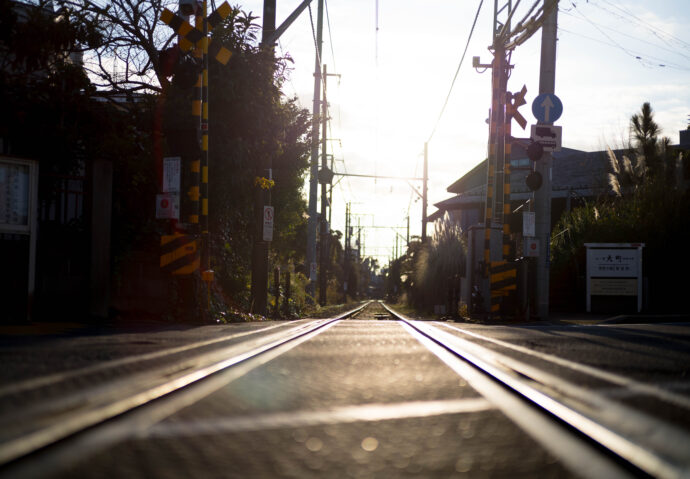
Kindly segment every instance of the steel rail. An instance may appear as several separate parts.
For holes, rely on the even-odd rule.
[[[404,324],[406,328],[429,348],[438,348],[471,365],[493,381],[497,382],[539,410],[562,423],[584,438],[599,446],[640,473],[662,478],[690,477],[690,457],[687,447],[690,442],[690,434],[664,422],[610,400],[590,390],[583,394],[581,389],[538,369],[456,336],[426,322],[409,319],[384,304],[386,310]],[[513,419],[520,421],[511,411],[496,405]],[[438,351],[433,351],[452,367],[447,358],[443,358]],[[651,442],[656,448],[647,447]]]
[[[80,408],[73,408],[55,416],[49,421],[42,421],[31,430],[27,430],[0,444],[0,466],[3,466],[114,418],[122,415],[154,401],[171,395],[218,373],[240,365],[261,355],[278,349],[285,345],[316,334],[366,308],[372,302],[367,302],[354,309],[334,317],[315,321],[284,332],[276,333],[257,339],[247,348],[242,343],[203,354],[178,366],[176,371],[148,371],[139,375],[135,378],[106,384],[74,395],[68,403],[81,404]],[[31,419],[24,417],[23,422]]]
[[[443,324],[444,327],[468,336],[494,344],[500,347],[522,353],[567,369],[626,388],[636,394],[643,394],[686,409],[690,409],[690,397],[661,388],[649,383],[638,381],[632,378],[614,373],[549,354],[537,351],[505,341],[493,338],[451,325]]]

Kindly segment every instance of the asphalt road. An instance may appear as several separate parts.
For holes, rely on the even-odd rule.
[[[2,477],[296,477],[592,477],[592,470],[562,453],[509,416],[493,397],[485,397],[396,321],[378,319],[371,314],[365,319],[344,320],[325,327],[310,337],[255,358],[228,373],[220,372],[204,385],[156,402],[157,410],[143,407],[0,471]],[[683,323],[644,325],[560,325],[497,326],[442,323],[439,327],[452,334],[524,362],[603,395],[690,430],[686,404],[670,404],[665,398],[640,394],[633,386],[642,384],[690,399],[690,325]],[[236,331],[233,345],[254,336],[282,330],[296,323],[263,323],[145,331],[137,333],[76,335],[15,342],[3,337],[1,351],[3,386],[83,367],[203,341]],[[90,380],[107,383],[147,364],[135,362],[95,376]],[[631,380],[632,384],[612,385],[610,378],[594,377],[572,365],[576,364]],[[5,398],[0,416],[6,420],[30,390]]]

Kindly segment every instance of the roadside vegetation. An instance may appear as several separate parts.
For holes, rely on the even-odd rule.
[[[684,252],[690,239],[690,195],[681,185],[682,168],[680,151],[671,149],[669,138],[659,138],[660,128],[654,120],[653,110],[648,102],[630,119],[630,140],[625,153],[618,157],[608,149],[609,170],[608,177],[611,193],[566,213],[553,228],[551,256],[552,260],[552,291],[557,284],[560,291],[569,290],[570,294],[560,298],[560,308],[584,309],[585,243],[594,242],[644,243],[643,256],[643,273],[646,278],[648,306],[651,311],[687,311],[684,282],[677,280],[690,265],[690,259]]]
[[[307,209],[303,189],[311,144],[311,116],[295,99],[284,96],[281,88],[290,75],[291,59],[259,47],[260,27],[256,17],[236,6],[212,34],[213,41],[233,52],[227,66],[211,59],[209,73],[209,218],[211,267],[216,273],[210,292],[204,291],[201,281],[160,273],[160,236],[174,233],[173,222],[154,218],[156,194],[160,192],[163,157],[176,156],[200,148],[192,115],[192,89],[179,69],[172,76],[165,51],[175,44],[177,36],[159,20],[164,6],[177,11],[177,2],[162,0],[93,2],[88,0],[40,0],[26,5],[20,13],[9,0],[0,0],[2,35],[0,39],[0,99],[4,107],[0,125],[5,153],[40,161],[42,201],[47,203],[66,177],[86,177],[93,160],[105,160],[113,166],[111,265],[115,293],[140,277],[157,286],[158,303],[166,303],[162,316],[179,319],[195,316],[210,304],[205,320],[236,321],[256,319],[250,299],[252,246],[257,228],[255,210],[256,184],[268,190],[276,210],[273,241],[270,248],[269,314],[290,319],[319,309],[305,290],[308,283],[304,266]],[[345,263],[340,232],[333,231],[330,251],[334,266],[329,273],[329,303],[351,303],[369,284],[369,272],[379,267],[369,261]],[[75,257],[88,253],[88,221],[85,214],[71,222],[41,221],[40,228],[62,241],[40,245],[38,255],[41,266],[49,269],[51,260],[71,251]],[[88,284],[84,285],[82,296],[63,300],[66,311],[88,305]],[[272,172],[256,170],[264,158],[272,158]],[[38,296],[38,304],[54,306],[54,299]],[[273,281],[273,267],[280,269],[279,285]],[[349,279],[349,296],[343,295],[343,284]],[[180,221],[187,219],[183,202]]]
[[[400,305],[406,305],[420,312],[455,316],[459,314],[458,308],[460,279],[465,271],[466,245],[461,228],[446,215],[442,220],[435,223],[434,233],[425,245],[418,238],[411,241],[405,254],[392,262],[386,276],[385,291],[387,300]]]

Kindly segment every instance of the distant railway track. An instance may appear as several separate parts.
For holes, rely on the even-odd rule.
[[[578,453],[579,443],[593,446],[594,456],[588,454],[588,461],[596,461],[596,451],[608,456],[632,474],[664,478],[690,477],[690,434],[680,428],[625,405],[591,389],[586,389],[526,362],[520,361],[500,352],[500,349],[517,351],[557,365],[665,402],[670,405],[690,409],[690,400],[685,396],[622,376],[534,351],[445,324],[411,320],[384,305],[387,312],[403,323],[404,327],[430,350],[544,446],[566,462],[572,461],[574,466],[583,468],[594,465],[580,462],[585,458]],[[469,339],[490,342],[499,347],[490,349]]]
[[[65,372],[51,374],[28,380],[0,386],[0,403],[5,408],[13,407],[12,413],[0,416],[0,467],[6,465],[150,403],[183,390],[189,386],[231,369],[237,371],[203,392],[207,395],[215,387],[220,387],[246,371],[245,365],[253,360],[258,365],[328,329],[339,321],[357,314],[371,303],[365,302],[357,308],[331,318],[314,320],[301,320],[294,323],[286,323],[158,351],[104,362]],[[140,365],[149,363],[149,367],[127,374],[127,367],[135,364]],[[50,397],[50,391],[65,391],[66,393]],[[108,376],[107,380],[97,380],[102,375]],[[123,369],[125,374],[116,374]]]

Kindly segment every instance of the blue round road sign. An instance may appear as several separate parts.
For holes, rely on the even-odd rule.
[[[563,106],[561,100],[554,94],[541,94],[536,97],[532,104],[532,110],[533,114],[538,121],[544,123],[552,123],[559,119],[563,111]]]

